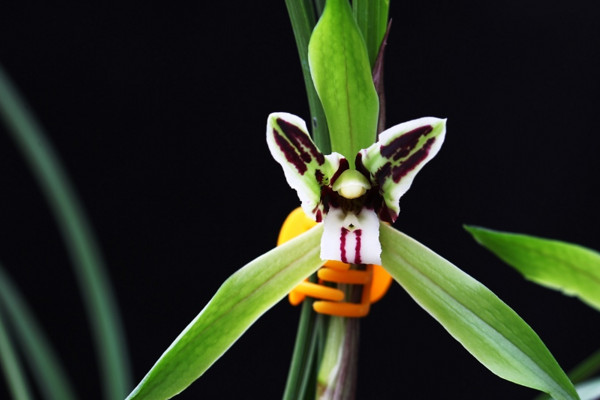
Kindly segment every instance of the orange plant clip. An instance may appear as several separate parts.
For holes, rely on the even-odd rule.
[[[346,317],[363,317],[368,314],[371,304],[379,300],[388,290],[392,280],[391,276],[380,265],[367,265],[366,270],[350,270],[350,265],[339,261],[328,260],[318,272],[319,283],[311,283],[306,279],[290,292],[288,298],[292,305],[299,305],[307,296],[317,299],[313,304],[313,309],[317,312],[323,314]],[[291,212],[283,223],[278,239],[278,246],[303,233],[316,225],[315,221],[307,217],[300,207]],[[327,286],[322,282],[329,282],[347,284],[363,285],[363,289],[360,303],[343,302],[345,295],[342,290]]]

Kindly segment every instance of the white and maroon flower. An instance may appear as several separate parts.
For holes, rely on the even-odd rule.
[[[305,122],[297,116],[286,113],[274,113],[268,116],[267,131],[267,143],[274,158],[283,168],[288,184],[297,191],[304,212],[318,222],[323,222],[324,228],[321,244],[321,259],[326,260],[338,260],[346,263],[363,264],[381,264],[381,247],[379,241],[379,221],[394,223],[399,213],[399,199],[409,188],[417,172],[439,151],[445,137],[445,119],[426,117],[399,124],[381,133],[377,142],[357,153],[353,169],[346,158],[338,153],[323,155],[309,136]]]

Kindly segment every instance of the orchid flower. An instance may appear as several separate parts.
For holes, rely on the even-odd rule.
[[[484,366],[502,378],[549,393],[556,399],[578,399],[575,389],[547,348],[531,328],[509,307],[483,285],[425,246],[390,226],[398,218],[400,197],[408,190],[416,174],[440,150],[445,134],[445,120],[429,117],[398,124],[377,136],[379,103],[365,41],[347,0],[327,0],[323,13],[312,33],[308,47],[310,77],[322,105],[326,119],[316,121],[319,128],[326,124],[332,149],[319,149],[309,135],[307,127],[302,118],[286,113],[272,113],[267,120],[267,143],[274,158],[282,166],[289,185],[297,191],[304,212],[319,223],[308,231],[253,260],[226,280],[208,304],[173,342],[127,399],[164,399],[176,395],[197,379],[263,314],[289,293],[297,284],[320,268],[326,259],[358,264],[381,264],[403,288]],[[380,3],[354,0],[356,7]],[[295,8],[305,2],[291,2]]]
[[[320,255],[323,260],[337,260],[345,263],[360,264],[381,264],[381,246],[379,242],[379,221],[394,223],[399,213],[399,199],[409,189],[415,175],[439,150],[445,137],[445,120],[431,117],[422,118],[397,125],[381,133],[377,142],[357,153],[354,163],[355,168],[351,168],[347,159],[337,152],[324,156],[310,138],[304,121],[295,115],[284,113],[274,113],[269,116],[267,126],[267,142],[274,159],[282,165],[288,184],[297,191],[305,213],[318,222],[323,222]]]

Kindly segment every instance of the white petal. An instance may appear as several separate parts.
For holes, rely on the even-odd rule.
[[[373,210],[367,209],[362,209],[358,215],[353,213],[346,213],[338,208],[331,208],[323,220],[324,230],[321,242],[321,258],[324,260],[335,260],[347,263],[360,264],[374,264],[381,265],[381,246],[379,242],[379,218]]]
[[[378,187],[385,203],[385,210],[378,210],[381,219],[388,222],[394,222],[399,212],[399,201],[401,197],[410,187],[415,176],[423,166],[437,154],[444,140],[446,120],[432,117],[425,117],[400,124],[390,128],[380,134],[378,142],[366,149],[360,151],[356,160],[357,167],[361,172],[370,174],[372,184]]]
[[[296,190],[302,203],[302,207],[307,215],[320,222],[324,213],[324,206],[321,202],[321,187],[328,185],[330,180],[338,170],[343,159],[347,166],[347,162],[342,155],[336,153],[324,156],[316,146],[309,136],[305,122],[300,118],[294,115],[286,113],[273,113],[268,116],[267,131],[267,143],[273,157],[282,167],[288,184]]]

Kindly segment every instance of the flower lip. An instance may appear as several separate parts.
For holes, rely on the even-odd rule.
[[[337,192],[338,194],[347,199],[355,199],[364,195],[371,187],[371,185],[365,176],[359,171],[351,169],[347,169],[341,174],[332,187],[332,190]]]

